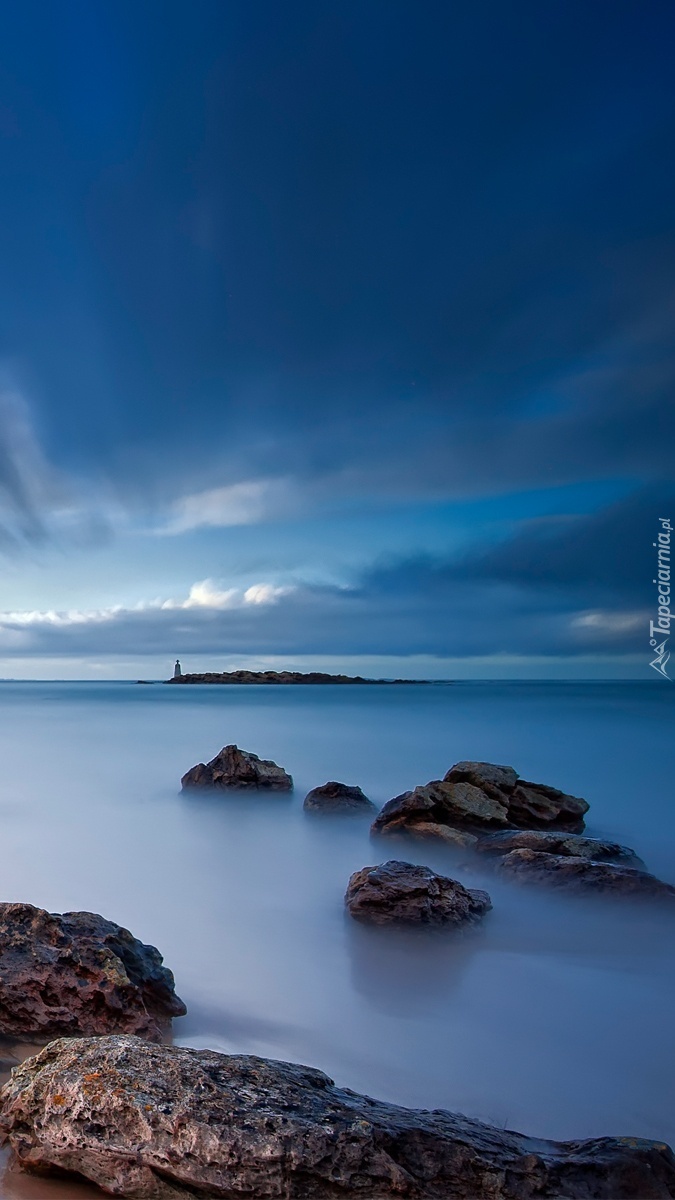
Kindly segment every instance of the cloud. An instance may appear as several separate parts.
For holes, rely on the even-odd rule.
[[[50,543],[65,547],[86,547],[106,539],[109,535],[110,521],[102,494],[92,495],[93,489],[55,466],[48,458],[38,434],[33,410],[19,388],[12,381],[6,369],[0,377],[0,550],[13,555],[27,549],[34,551]]]
[[[647,610],[642,610],[638,612],[630,612],[594,611],[581,614],[572,619],[571,626],[601,636],[605,634],[609,636],[640,631],[642,634],[648,626],[649,615]]]
[[[506,582],[560,592],[586,599],[604,597],[623,603],[651,600],[651,584],[654,573],[654,543],[659,527],[659,518],[675,513],[675,486],[669,484],[659,487],[643,488],[594,513],[525,522],[512,538],[486,549],[479,548],[451,569],[460,577]]]
[[[140,8],[131,27],[122,8],[108,13],[106,45],[127,48],[105,61],[92,30],[84,30],[77,55],[57,20],[37,27],[27,4],[0,47],[9,108],[22,135],[7,142],[8,170],[2,197],[0,319],[11,352],[30,365],[54,463],[105,477],[132,511],[152,508],[156,527],[173,534],[274,518],[278,506],[265,481],[287,475],[311,498],[316,480],[328,505],[343,497],[461,496],[620,474],[637,481],[662,477],[673,469],[672,236],[672,68],[660,20],[642,20],[634,4],[615,11],[610,46],[602,5],[528,6],[527,30],[501,6],[389,4],[385,29],[375,7],[350,1],[325,14],[303,0],[295,6],[206,4],[185,18],[167,10],[158,47],[151,8]],[[50,72],[34,75],[36,37],[55,61],[68,61],[72,90],[55,88]],[[42,506],[15,487],[13,501],[28,536],[40,536]],[[90,95],[92,62],[106,74],[107,118],[72,97]]]
[[[265,520],[276,519],[289,510],[291,500],[289,482],[284,479],[263,479],[240,482],[183,496],[173,502],[166,522],[158,527],[155,532],[166,535],[175,535],[206,527],[223,527],[254,524]]]
[[[219,612],[252,606],[260,607],[276,604],[281,597],[291,595],[294,589],[288,586],[281,587],[266,583],[254,584],[245,589],[237,588],[221,589],[213,580],[208,579],[192,584],[187,598],[182,599],[157,599],[139,602],[129,607],[115,605],[104,608],[87,610],[73,609],[61,611],[47,610],[33,610],[0,612],[0,630],[10,631],[13,627],[17,629],[35,627],[66,629],[87,626],[97,627],[112,622],[129,620],[140,614],[193,610],[203,610]]]
[[[291,588],[262,582],[242,588],[221,587],[208,579],[192,586],[187,598],[144,601],[132,606],[89,611],[6,613],[0,615],[0,631],[20,630],[30,634],[30,644],[17,647],[17,653],[50,656],[62,654],[200,656],[217,662],[225,655],[426,655],[461,658],[496,656],[566,656],[636,652],[643,647],[646,614],[641,628],[641,609],[627,606],[618,595],[607,597],[604,606],[591,608],[574,588],[556,588],[533,581],[491,580],[461,574],[459,564],[438,559],[419,559],[374,565],[346,586],[317,586],[299,581]]]

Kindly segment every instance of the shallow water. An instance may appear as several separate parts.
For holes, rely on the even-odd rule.
[[[674,921],[655,908],[553,896],[485,876],[464,857],[416,843],[404,850],[370,842],[367,819],[321,819],[303,814],[301,800],[309,788],[332,778],[359,784],[378,805],[406,788],[440,776],[459,758],[511,763],[524,777],[549,783],[590,800],[588,833],[609,835],[634,847],[655,873],[675,883],[674,688],[658,684],[485,683],[388,687],[142,687],[132,684],[0,683],[2,900],[25,900],[54,911],[86,909],[100,912],[160,948],[190,1013],[173,1024],[177,1043],[302,1061],[322,1068],[341,1085],[407,1105],[448,1108],[535,1135],[563,1138],[628,1134],[673,1141],[675,1030],[672,1019]],[[470,886],[486,886],[495,904],[480,933],[462,938],[362,928],[345,917],[341,901],[352,870],[396,856],[446,870]],[[235,798],[180,795],[180,774],[230,741],[278,761],[295,776],[295,795]],[[8,1173],[0,1197],[64,1200],[94,1194],[74,1184],[31,1180]]]

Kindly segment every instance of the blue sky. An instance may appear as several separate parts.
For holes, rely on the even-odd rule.
[[[648,677],[653,547],[659,517],[675,516],[673,282],[674,11],[669,3],[427,3],[363,0],[318,5],[300,0],[25,1],[0,13],[0,675],[35,677],[162,677],[177,653],[191,670],[263,663],[442,677]]]

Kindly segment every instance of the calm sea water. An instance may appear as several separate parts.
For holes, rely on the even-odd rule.
[[[630,1134],[675,1141],[675,1025],[672,1019],[675,922],[659,910],[545,894],[498,881],[443,850],[413,844],[404,856],[489,890],[495,906],[479,935],[461,939],[365,929],[344,917],[342,899],[350,872],[393,855],[369,838],[368,821],[310,818],[301,809],[306,790],[330,779],[359,784],[378,805],[405,789],[443,775],[455,760],[473,758],[511,764],[526,778],[549,783],[590,800],[589,834],[614,836],[635,848],[655,873],[675,884],[675,687],[654,684],[492,683],[382,687],[172,687],[128,684],[1,683],[0,688],[0,846],[0,897],[58,910],[96,910],[161,949],[190,1014],[174,1023],[177,1043],[259,1054],[318,1065],[342,1085],[391,1101],[422,1107],[442,1106],[531,1134],[561,1138]],[[180,795],[180,775],[230,742],[282,763],[296,779],[294,796],[233,798]],[[0,1187],[2,1197],[84,1197],[94,1193],[75,1184],[25,1180],[9,1173]]]

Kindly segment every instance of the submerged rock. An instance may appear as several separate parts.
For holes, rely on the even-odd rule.
[[[351,875],[345,897],[345,903],[350,914],[357,920],[377,924],[399,924],[463,926],[477,923],[492,906],[489,895],[485,891],[465,888],[461,883],[438,874],[429,868],[395,860],[391,860],[381,865],[365,868]]]
[[[675,1159],[666,1144],[634,1138],[599,1138],[565,1143],[531,1138],[442,1110],[415,1110],[384,1103],[335,1086],[331,1078],[313,1068],[254,1057],[167,1046],[152,1046],[134,1037],[56,1041],[17,1068],[0,1093],[0,1131],[22,1168],[38,1173],[75,1172],[111,1194],[135,1200],[188,1200],[192,1197],[250,1200],[255,1197],[271,1200],[451,1200],[533,1200],[534,1196],[575,1200],[658,1200],[675,1196]]]
[[[656,899],[675,902],[675,887],[665,883],[647,872],[605,862],[592,861],[585,857],[557,855],[523,848],[512,851],[499,860],[498,871],[519,881],[545,884],[553,888],[564,888],[601,894],[613,894],[638,898]]]
[[[559,833],[534,830],[508,831],[486,834],[476,840],[475,849],[479,854],[489,856],[503,856],[517,849],[527,849],[562,856],[574,856],[598,862],[613,862],[643,870],[644,864],[634,851],[617,843],[575,834]]]
[[[155,947],[143,944],[127,930],[96,914],[85,912],[52,914],[28,904],[0,903],[0,1033],[42,1041],[58,1035],[103,1034],[128,1031],[158,1041],[173,1017],[185,1014],[185,1004],[175,995],[173,973],[162,965],[162,957]]]
[[[579,832],[585,827],[583,818],[589,806],[586,801],[547,786],[519,780],[514,768],[489,763],[464,761],[454,765],[442,780],[436,780],[395,797],[384,806],[372,826],[373,834],[416,831],[423,825],[432,825],[466,831],[475,835],[499,829],[550,829]]]
[[[424,822],[406,827],[405,832],[406,836],[414,840],[423,841],[430,840],[445,845],[446,847],[464,850],[472,850],[476,848],[480,840],[476,835],[443,824],[431,822]],[[392,829],[383,831],[390,836],[398,831]]]
[[[330,781],[311,790],[305,798],[303,806],[306,811],[329,814],[336,813],[356,814],[361,813],[367,814],[376,810],[376,806],[365,795],[360,787],[334,781]]]
[[[281,767],[270,760],[262,760],[255,754],[241,750],[235,745],[227,745],[207,764],[199,763],[188,771],[182,778],[181,782],[183,790],[198,788],[272,790],[275,791],[291,791],[293,787],[292,777]]]

